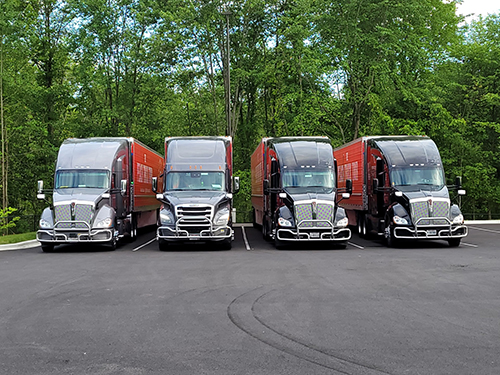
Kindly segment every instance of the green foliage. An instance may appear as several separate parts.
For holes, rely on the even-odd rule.
[[[0,209],[0,229],[3,230],[14,227],[16,226],[16,222],[21,218],[19,217],[12,217],[8,220],[6,219],[10,216],[15,212],[17,211],[17,208],[8,207],[4,209]]]
[[[177,0],[49,0],[24,2],[5,0],[0,3],[0,32],[6,153],[8,206],[17,207],[20,215],[40,214],[43,204],[35,199],[36,180],[43,179],[50,186],[58,147],[66,137],[133,136],[162,153],[164,137],[182,135],[234,135],[234,167],[241,175],[242,189],[234,198],[239,211],[250,211],[250,156],[261,138],[267,136],[327,135],[336,147],[358,136],[377,134],[424,134],[433,138],[439,146],[449,181],[461,174],[468,195],[461,200],[466,212],[500,212],[500,146],[499,142],[500,88],[500,15],[490,15],[459,28],[460,18],[455,15],[455,3],[438,0],[393,1],[363,0],[336,1],[290,0],[275,1],[239,0],[232,2],[197,0],[188,2]],[[228,130],[225,114],[224,68],[226,63],[226,17],[221,13],[229,6],[232,13],[229,17],[232,128]]]
[[[251,215],[252,211],[251,196],[251,170],[237,170],[234,172],[234,176],[239,176],[240,180],[240,188],[239,192],[234,195],[234,208],[236,209],[237,219],[238,222],[250,222],[252,218]]]

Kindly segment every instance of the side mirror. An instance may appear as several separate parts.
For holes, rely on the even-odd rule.
[[[342,193],[342,197],[343,199],[347,199],[350,198],[350,193]]]
[[[234,178],[233,176],[234,187],[234,191],[232,192],[237,193],[240,189],[240,181],[239,177],[235,176]]]
[[[374,180],[373,178],[373,191],[374,193],[378,192],[379,186],[379,181],[376,177]]]
[[[279,192],[279,196],[282,200],[283,199],[287,198],[287,194],[284,192],[280,193]]]
[[[269,180],[265,179],[263,182],[263,191],[264,195],[269,195]]]
[[[458,193],[459,196],[463,196],[466,195],[466,190],[464,189],[458,189],[457,193]]]
[[[460,189],[461,189],[462,185],[462,180],[461,176],[456,176],[455,181],[455,185],[457,190]]]
[[[352,192],[352,181],[351,179],[347,179],[346,182],[346,192],[349,193],[349,196]]]
[[[121,192],[120,192],[123,197],[126,194],[127,190],[127,181],[128,180],[125,179],[121,180]]]
[[[37,199],[44,200],[46,198],[45,195],[44,193],[43,195],[43,180],[39,180],[38,183],[37,195]]]
[[[157,193],[157,187],[158,181],[157,177],[153,177],[152,180],[152,191],[155,193]]]

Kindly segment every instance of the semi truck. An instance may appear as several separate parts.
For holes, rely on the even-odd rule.
[[[347,211],[350,225],[357,226],[360,237],[367,237],[373,234],[383,236],[389,246],[394,246],[403,240],[429,240],[440,239],[447,240],[450,246],[459,246],[461,239],[469,233],[464,223],[464,218],[458,205],[451,202],[449,191],[456,191],[458,196],[466,194],[461,187],[461,178],[457,177],[454,185],[447,186],[443,166],[438,148],[431,138],[424,136],[368,136],[359,138],[334,150],[338,163],[339,185],[348,179],[352,181],[353,192],[350,199],[341,203]]]
[[[232,152],[232,138],[220,136],[204,137],[166,137],[165,142],[165,169],[163,173],[163,186],[159,186],[157,177],[153,177],[153,191],[157,194],[157,198],[161,203],[160,215],[158,220],[157,239],[160,250],[166,250],[169,244],[197,241],[216,244],[222,249],[231,249],[234,236],[232,225],[233,194],[239,190],[239,177],[233,177]]]
[[[156,224],[160,204],[151,190],[151,178],[163,171],[164,157],[135,139],[122,137],[123,138],[105,138],[65,139],[59,150],[56,164],[53,190],[43,190],[43,181],[38,181],[38,199],[46,200],[50,205],[42,213],[37,234],[37,238],[44,252],[51,252],[56,244],[93,243],[107,244],[114,250],[119,239],[125,237],[134,239],[138,228]],[[46,197],[47,191],[52,194],[51,202]]]
[[[328,137],[278,137],[276,138],[263,138],[251,156],[251,174],[253,217],[254,226],[261,227],[264,239],[274,241],[275,247],[280,248],[288,244],[300,242],[336,244],[339,248],[345,248],[351,235],[345,210],[338,205],[340,200],[349,198],[350,189],[349,182],[343,191],[337,188],[336,164],[334,158],[333,148]]]

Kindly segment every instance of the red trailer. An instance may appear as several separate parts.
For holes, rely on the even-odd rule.
[[[54,188],[52,192],[52,204],[43,211],[40,223],[40,229],[37,233],[37,239],[41,242],[43,251],[51,251],[56,244],[83,242],[107,243],[114,249],[118,239],[124,236],[135,237],[137,228],[155,224],[160,205],[151,189],[152,177],[161,175],[164,165],[164,160],[162,156],[133,138],[110,138],[66,139],[59,150],[54,180]],[[39,181],[38,198],[44,200],[43,181]]]

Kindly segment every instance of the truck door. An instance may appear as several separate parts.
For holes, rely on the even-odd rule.
[[[386,182],[386,171],[384,159],[380,157],[377,157],[376,162],[376,173],[379,184],[379,189],[377,193],[377,210],[379,215],[383,216],[385,213],[385,193],[384,189]]]
[[[271,162],[271,172],[270,185],[272,189],[271,191],[272,191],[270,195],[270,214],[273,215],[277,208],[277,196],[276,189],[279,188],[279,174],[278,161],[272,157]]]

